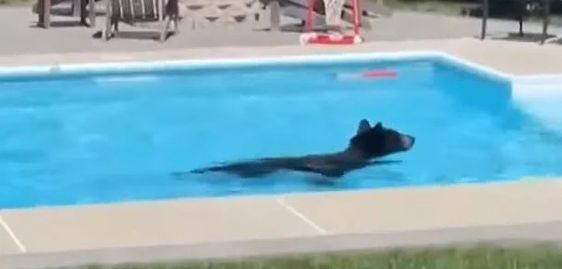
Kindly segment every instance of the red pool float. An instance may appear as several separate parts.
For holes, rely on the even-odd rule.
[[[384,70],[372,70],[364,72],[361,77],[364,78],[374,78],[389,77],[393,77],[397,76],[397,72],[390,70],[382,69]]]
[[[365,71],[361,73],[339,74],[337,78],[344,79],[374,79],[391,78],[395,77],[398,75],[396,71],[392,70],[384,69],[378,69],[376,70],[371,70]]]

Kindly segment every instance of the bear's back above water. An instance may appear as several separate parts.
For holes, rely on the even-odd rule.
[[[395,130],[383,127],[382,123],[378,123],[372,128],[368,121],[364,119],[360,121],[356,134],[349,141],[348,147],[344,150],[336,153],[318,154],[312,154],[294,157],[277,157],[263,158],[247,161],[243,161],[235,162],[223,165],[192,170],[191,173],[221,172],[225,172],[237,175],[241,177],[261,177],[270,174],[279,170],[289,170],[314,173],[323,175],[329,177],[340,177],[350,171],[362,168],[375,163],[370,162],[373,158],[378,158],[395,153],[409,150],[414,144],[415,138],[409,135],[402,134]]]

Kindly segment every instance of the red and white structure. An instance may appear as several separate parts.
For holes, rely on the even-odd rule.
[[[312,44],[337,45],[350,45],[362,43],[363,39],[360,35],[360,11],[359,0],[352,0],[352,22],[353,32],[350,34],[328,33],[319,33],[312,31],[314,23],[314,7],[316,3],[316,0],[308,0],[307,19],[305,23],[305,33],[301,34],[300,39],[301,45]]]

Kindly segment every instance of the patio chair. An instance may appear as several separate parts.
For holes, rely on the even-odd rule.
[[[119,22],[123,22],[130,25],[134,26],[141,23],[155,23],[158,27],[160,41],[165,41],[170,32],[170,25],[173,20],[174,24],[174,32],[176,35],[179,31],[178,21],[179,19],[179,11],[178,0],[107,0],[106,13],[106,27],[104,33],[104,39],[109,40],[110,38],[118,36],[119,28]]]
[[[487,23],[488,17],[510,18],[519,22],[519,31],[514,35],[510,34],[509,38],[516,37],[516,39],[522,39],[525,35],[523,29],[523,22],[530,16],[534,14],[541,14],[543,22],[542,32],[539,35],[540,44],[544,44],[547,38],[549,38],[548,29],[550,21],[550,8],[551,0],[482,0],[482,6],[480,12],[473,12],[477,15],[482,15],[481,34],[480,38],[485,40],[487,33]],[[532,37],[534,35],[526,35]]]
[[[96,0],[39,0],[32,6],[32,12],[38,15],[38,27],[49,28],[51,25],[51,16],[53,7],[65,2],[71,2],[71,14],[67,14],[76,17],[80,17],[80,24],[89,26],[90,27],[94,27],[96,18],[95,5]],[[86,22],[86,16],[89,20],[89,23]]]

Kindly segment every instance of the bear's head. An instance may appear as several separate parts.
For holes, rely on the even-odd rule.
[[[395,130],[383,127],[382,123],[379,122],[372,128],[367,120],[364,119],[360,121],[356,135],[350,139],[350,146],[361,153],[363,158],[369,159],[386,156],[395,153],[406,151],[412,148],[415,142],[415,137],[401,133]]]

